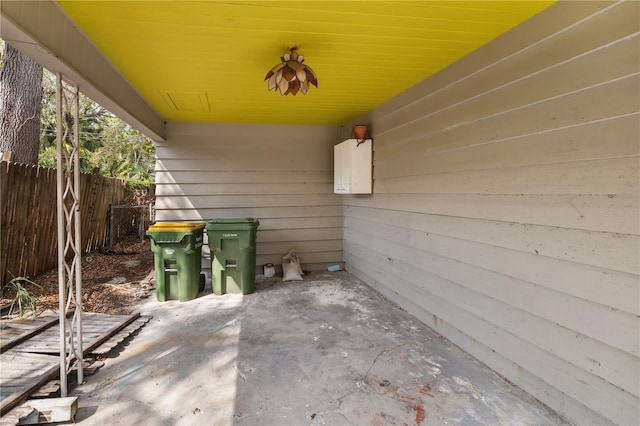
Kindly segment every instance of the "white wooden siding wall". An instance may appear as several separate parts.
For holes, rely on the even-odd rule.
[[[640,425],[639,352],[639,127],[639,3],[562,2],[358,120],[371,125],[374,142],[374,196],[344,196],[344,254],[348,269],[516,384],[575,423]]]
[[[325,269],[327,265],[342,261],[342,210],[340,197],[333,194],[333,145],[339,140],[339,127],[327,127],[211,124],[193,123],[167,123],[167,142],[157,144],[156,180],[157,184],[157,217],[159,221],[188,220],[207,220],[219,217],[257,217],[260,221],[257,237],[257,265],[268,263],[280,264],[282,256],[292,248],[298,253],[305,269]],[[204,268],[210,268],[206,246]]]

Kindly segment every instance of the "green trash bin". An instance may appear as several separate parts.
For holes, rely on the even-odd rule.
[[[206,223],[212,265],[211,269],[213,293],[217,295],[232,293],[251,294],[255,288],[256,246],[256,237],[259,220],[252,218],[217,218]]]
[[[150,226],[147,232],[151,239],[151,248],[154,253],[156,284],[156,293],[158,301],[175,300],[186,301],[195,299],[202,288],[204,276],[200,274],[201,270],[201,257],[202,251],[204,222],[195,223],[185,222],[165,222]]]

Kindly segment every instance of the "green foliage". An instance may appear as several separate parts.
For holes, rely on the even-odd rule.
[[[104,130],[104,136],[109,142],[94,151],[90,158],[90,163],[101,175],[125,179],[128,186],[137,188],[148,187],[154,182],[153,172],[155,164],[155,149],[153,142],[120,120],[110,118]]]
[[[15,277],[6,285],[15,289],[15,296],[11,304],[9,311],[9,316],[13,313],[17,307],[19,317],[22,318],[27,310],[28,308],[34,315],[36,312],[36,297],[29,292],[25,286],[29,284],[41,288],[39,285],[27,278],[23,277]]]
[[[80,144],[79,151],[81,171],[85,173],[98,173],[105,176],[124,179],[130,188],[147,188],[154,183],[155,147],[152,141],[116,117],[107,110],[82,94],[80,95],[79,130]],[[56,99],[55,76],[45,70],[43,81],[43,100],[41,116],[41,146],[39,164],[44,167],[55,168],[57,164],[56,155]]]

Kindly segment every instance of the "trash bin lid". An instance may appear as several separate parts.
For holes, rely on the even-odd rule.
[[[192,231],[201,229],[205,227],[205,222],[163,222],[161,223],[157,223],[149,227],[149,231]]]
[[[257,219],[253,218],[217,218],[212,220],[211,220],[207,223],[216,224],[232,224],[243,223],[241,224],[252,223],[257,222]]]

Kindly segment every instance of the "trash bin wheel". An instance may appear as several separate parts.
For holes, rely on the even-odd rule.
[[[204,290],[205,286],[206,279],[205,274],[200,274],[199,278],[199,282],[198,291],[201,292]]]

